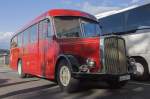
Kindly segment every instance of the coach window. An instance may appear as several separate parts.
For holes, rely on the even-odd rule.
[[[44,39],[51,36],[52,35],[51,32],[51,24],[49,20],[50,19],[46,19],[42,21],[39,23],[39,34],[40,38],[39,36],[40,39]]]
[[[37,40],[37,36],[38,38],[37,33],[38,35],[37,30],[37,24],[30,27],[30,41],[31,43],[35,43]]]
[[[26,30],[23,32],[24,36],[24,45],[28,44],[29,40],[29,34],[28,30]]]
[[[42,20],[39,24],[39,39],[44,39],[44,33],[43,35],[44,28],[44,24]]]
[[[16,36],[12,39],[11,44],[11,46],[12,48],[17,47],[17,36]]]
[[[146,27],[149,26],[150,26],[150,20],[149,22],[150,12],[149,14],[150,10],[149,6],[143,6],[138,8],[137,8],[130,11],[128,11],[127,15],[128,13],[128,17],[127,26],[126,24],[127,29],[134,30],[138,28],[142,29],[142,28],[146,26]]]
[[[18,47],[21,47],[22,45],[22,34],[19,34],[18,37]]]
[[[50,37],[52,36],[51,29],[51,24],[50,20],[47,20],[48,25],[47,23],[48,28],[47,26],[48,29],[47,36]]]
[[[50,37],[51,37],[51,24],[49,19],[45,19],[43,22],[43,34],[45,38]]]
[[[48,33],[48,19],[44,19],[46,20],[43,20],[43,34],[44,38],[46,38]]]

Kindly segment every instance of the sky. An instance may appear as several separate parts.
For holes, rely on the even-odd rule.
[[[14,33],[18,30],[23,26],[42,13],[51,9],[60,8],[70,9],[81,10],[92,14],[95,15],[99,13],[102,13],[107,11],[116,10],[128,7],[129,6],[135,5],[139,5],[145,3],[150,2],[150,0],[0,0],[0,49],[9,49],[9,45],[10,39]]]

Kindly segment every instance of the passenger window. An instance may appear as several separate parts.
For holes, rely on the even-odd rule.
[[[12,39],[11,44],[11,48],[13,48],[17,47],[17,37],[16,36]]]
[[[22,45],[22,34],[19,34],[18,37],[18,47],[21,47]]]
[[[39,23],[39,29],[40,39],[45,39],[46,37],[50,37],[51,35],[51,25],[49,20],[47,19],[44,20]]]
[[[31,27],[30,28],[30,41],[31,43],[35,43],[37,41],[38,35],[37,36],[38,32],[37,34],[38,27],[37,29],[37,25],[38,24],[34,25]]]
[[[44,39],[44,32],[43,34],[44,28],[44,24],[42,20],[39,24],[39,39]]]
[[[51,29],[51,23],[48,19],[48,28],[47,26],[48,30],[47,36],[50,37],[52,36]]]
[[[24,45],[28,44],[29,42],[29,32],[30,31],[26,30],[23,32],[24,36]]]

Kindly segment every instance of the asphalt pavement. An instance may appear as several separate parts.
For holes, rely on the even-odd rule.
[[[121,89],[109,89],[107,85],[103,82],[101,82],[97,85],[98,84],[91,84],[87,85],[87,87],[76,93],[69,94],[62,92],[61,91],[58,85],[50,81],[34,77],[23,79],[19,78],[16,72],[10,69],[9,67],[5,66],[0,66],[0,99],[150,99],[150,81],[145,82],[131,81],[123,88]]]

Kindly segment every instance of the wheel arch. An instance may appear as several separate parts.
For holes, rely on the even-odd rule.
[[[72,55],[68,55],[62,54],[63,55],[59,55],[57,58],[55,66],[55,71],[54,75],[55,73],[54,78],[55,76],[55,82],[56,80],[58,67],[59,62],[63,59],[67,61],[68,62],[71,69],[71,72],[76,72],[77,67],[76,69],[76,67],[80,64],[79,63],[76,57]]]
[[[130,56],[130,58],[139,59],[143,62],[144,62],[144,63],[147,67],[148,69],[149,74],[150,72],[150,68],[149,68],[147,60],[143,57],[141,56]]]
[[[23,61],[22,60],[21,58],[18,58],[16,66],[16,69],[18,69],[18,65],[19,61]]]

